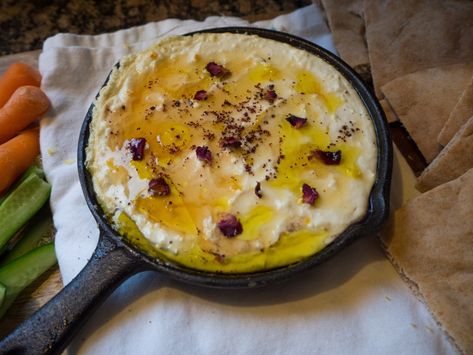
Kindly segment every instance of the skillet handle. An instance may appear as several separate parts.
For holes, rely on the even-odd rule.
[[[120,284],[133,274],[144,270],[143,265],[120,245],[101,233],[98,245],[90,260],[81,272],[61,291],[52,299],[29,318],[22,323],[11,333],[0,342],[0,354],[57,354],[61,353],[90,316]]]

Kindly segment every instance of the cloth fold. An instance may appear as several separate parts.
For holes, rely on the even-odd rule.
[[[411,353],[454,353],[452,347],[423,304],[411,294],[380,250],[375,236],[366,236],[326,263],[285,283],[254,290],[214,290],[185,285],[165,278],[154,272],[144,272],[129,279],[100,307],[68,349],[70,354],[166,354],[170,353],[209,354],[308,354],[381,353],[386,354]],[[57,230],[56,249],[63,279],[66,284],[83,268],[96,246],[98,235],[97,227],[87,207],[78,181],[76,155],[79,129],[89,106],[113,65],[121,56],[146,47],[166,35],[180,34],[205,28],[221,26],[260,26],[288,32],[308,39],[334,51],[330,34],[316,6],[309,6],[284,16],[251,24],[238,18],[212,17],[203,22],[168,20],[100,36],[56,35],[45,42],[39,63],[43,78],[43,88],[51,100],[53,108],[41,123],[41,147],[46,175],[52,186],[51,205]],[[415,181],[404,160],[397,155],[394,180],[395,192],[393,202],[397,207],[411,195]]]

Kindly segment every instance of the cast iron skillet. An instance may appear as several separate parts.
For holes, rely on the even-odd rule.
[[[365,217],[359,222],[351,225],[327,247],[309,258],[291,265],[272,270],[232,275],[192,270],[164,260],[152,258],[125,240],[112,228],[97,201],[93,187],[91,177],[85,167],[85,150],[88,141],[93,103],[86,116],[80,133],[78,149],[78,161],[79,177],[86,201],[100,228],[100,237],[96,249],[87,265],[60,293],[0,342],[0,353],[59,353],[64,349],[92,313],[122,282],[132,275],[145,270],[155,270],[174,279],[195,285],[218,288],[248,288],[262,286],[287,279],[293,275],[323,262],[348,245],[361,235],[371,234],[377,231],[388,215],[389,203],[389,194],[392,165],[392,147],[387,124],[382,110],[374,97],[361,80],[347,64],[329,52],[312,43],[285,33],[255,28],[230,27],[212,29],[191,33],[209,32],[218,33],[227,32],[245,34],[252,34],[286,43],[314,54],[332,65],[353,85],[369,113],[374,125],[379,153],[377,159],[377,177],[369,198],[369,206]]]

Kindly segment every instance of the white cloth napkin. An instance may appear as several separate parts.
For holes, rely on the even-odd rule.
[[[416,300],[383,255],[374,236],[368,236],[360,240],[326,263],[285,283],[254,290],[212,290],[185,285],[165,278],[154,272],[145,272],[129,279],[100,307],[68,349],[71,354],[345,354],[417,354],[454,353],[453,349],[423,304]],[[308,39],[334,51],[329,31],[325,25],[318,8],[309,6],[287,15],[251,24],[238,18],[210,17],[203,22],[183,21],[172,19],[99,36],[57,35],[45,41],[39,64],[43,77],[43,87],[52,102],[53,108],[41,123],[41,147],[46,175],[52,186],[51,203],[57,230],[56,249],[63,280],[66,284],[82,269],[96,246],[98,235],[97,227],[86,205],[79,185],[76,164],[78,133],[87,109],[114,63],[122,56],[138,49],[144,48],[163,36],[184,33],[210,27],[254,25],[285,31]],[[393,203],[397,205],[413,194],[413,177],[403,159],[397,153]]]

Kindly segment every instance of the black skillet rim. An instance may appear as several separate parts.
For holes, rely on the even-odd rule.
[[[365,217],[361,220],[351,225],[331,243],[319,252],[296,263],[274,269],[249,273],[228,274],[195,270],[180,265],[171,261],[152,258],[124,239],[111,227],[103,211],[97,201],[93,187],[91,176],[85,167],[86,153],[86,147],[89,135],[89,125],[91,121],[94,104],[92,103],[86,115],[80,132],[78,148],[78,162],[79,178],[86,202],[104,235],[112,239],[119,245],[123,247],[132,255],[143,262],[146,267],[157,270],[173,278],[190,284],[221,288],[243,288],[263,286],[267,284],[287,279],[296,273],[306,270],[325,261],[361,236],[376,233],[389,214],[389,198],[392,169],[392,145],[387,122],[384,113],[375,97],[356,73],[344,61],[317,45],[301,38],[285,33],[277,31],[251,27],[223,27],[203,30],[185,34],[190,35],[201,33],[231,33],[257,35],[263,38],[279,41],[304,50],[319,57],[339,71],[350,83],[358,94],[369,114],[374,126],[378,149],[377,164],[377,176],[370,194],[368,207]],[[108,78],[102,87],[107,84]]]

